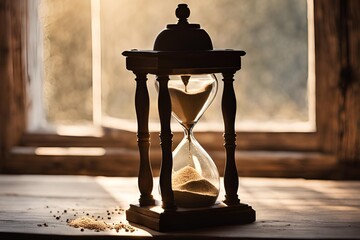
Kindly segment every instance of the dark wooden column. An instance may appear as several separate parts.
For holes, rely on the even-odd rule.
[[[141,194],[139,201],[140,206],[145,206],[154,205],[155,201],[151,193],[153,188],[153,179],[149,156],[150,140],[150,136],[148,127],[149,115],[149,96],[147,87],[146,82],[147,80],[146,73],[140,73],[136,72],[136,81],[135,104],[138,130],[137,135],[137,139],[140,156],[140,163],[138,179],[138,186]]]
[[[224,85],[222,99],[222,111],[224,122],[225,129],[224,138],[224,146],[226,150],[226,158],[224,178],[224,185],[226,193],[224,203],[228,205],[235,205],[240,203],[237,193],[238,189],[238,175],[235,160],[236,137],[235,128],[236,104],[236,98],[233,85],[234,78],[234,71],[229,73],[223,73],[223,79]]]
[[[166,210],[175,209],[174,198],[171,182],[171,175],[173,162],[172,155],[172,139],[173,135],[171,131],[170,123],[171,117],[171,101],[168,89],[169,76],[158,76],[157,80],[159,84],[158,107],[159,114],[161,127],[160,138],[160,143],[162,151],[162,157],[160,175],[160,187],[162,199],[162,207]]]

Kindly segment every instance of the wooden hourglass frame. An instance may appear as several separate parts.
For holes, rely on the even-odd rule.
[[[160,33],[155,42],[154,50],[134,50],[122,52],[126,59],[126,67],[135,74],[136,78],[135,104],[138,130],[137,135],[140,158],[140,166],[138,180],[140,195],[139,203],[130,205],[126,213],[127,220],[160,231],[167,231],[226,224],[243,224],[255,221],[255,211],[248,205],[240,202],[237,194],[239,183],[237,170],[235,162],[236,134],[235,130],[236,98],[233,85],[234,75],[241,67],[241,57],[245,55],[245,51],[237,50],[213,50],[211,40],[207,33],[197,24],[189,24],[187,19],[191,13],[186,4],[179,4],[175,14],[179,19],[177,24],[169,24],[165,30]],[[174,199],[174,194],[172,188],[172,169],[173,165],[172,146],[172,135],[170,123],[171,117],[171,100],[168,87],[169,75],[215,74],[216,72],[222,74],[224,86],[221,103],[225,129],[224,136],[224,144],[226,156],[226,162],[224,176],[225,200],[221,203],[207,208],[178,208]],[[147,74],[154,74],[159,87],[158,96],[158,108],[161,128],[160,133],[160,142],[162,153],[160,176],[161,204],[152,197],[153,185],[153,179],[149,156],[150,138],[148,125],[149,117],[149,96],[147,86]]]

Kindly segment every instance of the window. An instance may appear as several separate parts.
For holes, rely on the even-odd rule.
[[[6,55],[6,57],[12,61],[14,66],[18,66],[22,75],[9,77],[8,79],[15,79],[20,81],[24,85],[26,77],[26,72],[29,72],[30,90],[31,101],[26,105],[29,112],[36,114],[30,114],[29,127],[30,131],[25,133],[20,130],[25,129],[21,119],[18,128],[17,122],[1,120],[7,126],[17,129],[18,135],[20,140],[16,141],[17,137],[10,141],[4,138],[9,146],[19,146],[12,149],[10,157],[13,161],[8,161],[5,165],[9,172],[27,172],[26,169],[19,170],[19,166],[24,166],[29,159],[34,159],[28,172],[67,173],[83,173],[115,175],[119,174],[118,170],[122,167],[121,174],[125,175],[130,173],[125,170],[124,165],[132,169],[132,175],[136,175],[136,171],[133,167],[136,163],[137,155],[135,135],[133,132],[119,129],[114,129],[105,124],[105,126],[100,128],[90,128],[92,131],[85,133],[84,131],[77,133],[61,132],[62,128],[55,128],[56,131],[51,131],[51,128],[42,129],[39,133],[39,126],[43,125],[43,120],[51,120],[51,117],[44,114],[51,109],[56,109],[53,104],[46,103],[47,99],[38,94],[44,83],[36,80],[43,78],[41,69],[46,68],[46,60],[50,60],[51,64],[57,64],[61,63],[71,67],[76,65],[77,69],[89,69],[78,75],[79,79],[83,79],[87,88],[84,95],[77,99],[91,99],[90,101],[82,100],[76,104],[83,105],[80,110],[73,111],[75,115],[84,110],[84,114],[85,118],[73,118],[84,126],[83,120],[90,122],[94,121],[95,125],[100,122],[94,118],[93,109],[95,109],[93,105],[94,100],[92,96],[96,96],[96,91],[93,91],[94,81],[98,84],[99,80],[94,80],[96,75],[98,79],[101,72],[102,84],[107,84],[106,81],[110,81],[113,71],[105,68],[111,65],[106,62],[117,57],[121,60],[120,52],[125,49],[129,49],[132,47],[124,47],[118,53],[112,49],[106,54],[115,54],[105,58],[103,52],[109,46],[115,45],[118,41],[111,42],[111,38],[109,38],[104,34],[113,30],[110,25],[112,22],[116,23],[111,14],[105,16],[102,11],[109,7],[110,1],[75,1],[71,1],[73,5],[73,9],[87,9],[85,16],[80,19],[75,18],[71,20],[58,17],[58,19],[48,16],[49,24],[53,26],[60,25],[69,21],[74,24],[72,31],[77,31],[77,27],[74,23],[84,23],[84,27],[81,27],[82,33],[77,34],[73,43],[79,47],[79,52],[74,57],[64,60],[55,55],[50,51],[46,53],[46,48],[39,47],[39,40],[43,35],[41,25],[37,14],[46,14],[46,11],[42,13],[38,11],[40,5],[47,1],[34,1],[36,0],[21,4],[8,2],[6,3],[14,7],[10,11],[14,11],[13,18],[18,20],[10,27],[5,29],[5,33],[10,34],[12,38],[4,38],[5,44],[10,39],[18,37],[29,40],[27,46],[21,45],[24,41],[19,41],[12,45],[10,49],[14,50],[16,46],[23,51],[27,58],[25,65],[27,69],[17,65],[19,61],[14,60],[16,55]],[[316,64],[315,72],[317,80],[315,89],[310,83],[308,88],[302,88],[309,83],[301,77],[302,91],[302,96],[309,91],[316,92],[316,101],[314,102],[305,96],[300,102],[296,100],[292,112],[301,114],[297,116],[288,117],[284,120],[277,116],[271,116],[271,112],[262,116],[248,115],[250,118],[259,120],[263,122],[268,120],[269,116],[274,118],[283,125],[290,120],[306,123],[304,128],[296,127],[284,128],[280,131],[269,128],[263,124],[264,128],[256,131],[249,128],[252,131],[238,131],[238,146],[237,161],[241,166],[239,169],[241,175],[292,176],[311,176],[312,172],[319,172],[324,173],[333,167],[337,163],[336,146],[340,143],[335,139],[344,138],[339,133],[339,126],[344,126],[338,121],[345,121],[338,118],[338,111],[343,101],[338,97],[342,95],[332,86],[337,86],[337,79],[333,76],[338,76],[341,68],[333,66],[338,66],[337,49],[329,39],[343,40],[341,35],[337,31],[342,32],[338,29],[322,27],[335,22],[338,15],[331,14],[330,9],[340,12],[335,4],[320,0],[314,2],[315,6],[314,10],[315,14],[315,59],[310,56],[308,59],[301,58],[293,60],[303,64],[308,65],[308,69],[304,71],[311,73],[312,63],[315,60]],[[222,141],[222,132],[217,129],[205,132],[198,132],[197,137],[200,142],[212,155],[221,170],[223,155],[222,146],[216,146],[212,143]],[[73,151],[63,152],[53,157],[45,156],[40,154],[36,155],[36,148],[41,147],[107,147],[118,147],[109,151],[94,151],[93,154],[77,154]],[[164,24],[174,22],[173,13],[169,12],[169,21],[156,18],[151,18],[149,14],[157,12],[155,4],[149,5],[146,1],[142,1],[143,6],[147,6],[143,14],[147,15],[145,19],[154,19],[150,26],[157,29],[155,31],[149,28],[142,28],[143,38],[152,39],[146,43],[151,44],[158,31],[164,28]],[[207,30],[212,37],[215,47],[222,48],[216,44],[223,44],[218,40],[212,31],[210,25],[215,25],[219,23],[212,18],[208,21],[203,21],[199,18],[204,11],[198,10],[193,10],[190,18],[192,22],[197,22],[201,24],[203,28]],[[246,79],[250,75],[244,71],[259,63],[248,56],[252,56],[248,50],[248,55],[244,59],[243,68],[237,76],[237,81],[243,84],[249,84],[256,80],[250,80],[246,83]],[[111,103],[106,99],[101,99],[100,112],[98,107],[96,113],[102,112],[101,117],[100,125],[106,122],[107,115],[113,117],[119,118],[116,113],[111,111]],[[152,156],[154,168],[159,167],[159,154],[157,134],[155,131],[152,135]],[[2,111],[15,111],[24,112],[19,105],[14,104],[9,107],[2,107]],[[226,22],[225,28],[237,25],[236,21],[232,24],[229,11],[220,15],[228,18]],[[142,46],[136,42],[136,38],[131,39],[138,34],[137,28],[135,34],[126,34],[135,47]],[[29,19],[27,27],[24,32],[12,30],[17,26],[24,27],[24,20]],[[131,73],[127,73],[129,77],[124,77],[123,81],[119,80],[118,84],[126,82],[133,83],[133,77]],[[118,1],[123,3],[122,8],[129,7],[129,12],[131,12],[131,7],[135,8],[135,13],[138,14],[140,10],[129,3],[125,5],[125,1]],[[7,94],[1,96],[5,101],[15,102],[14,96]],[[350,24],[348,27],[345,15],[339,15],[342,22],[348,29],[352,30]],[[67,78],[70,71],[66,69],[60,72],[60,77]],[[101,96],[111,96],[109,88],[103,85],[101,89],[107,93]],[[66,6],[56,9],[63,13],[73,10],[65,7]],[[100,45],[98,40],[94,41],[95,37],[99,31],[101,32]],[[66,96],[72,95],[69,91],[63,89],[61,95]],[[174,136],[174,142],[178,141],[181,137],[181,133]],[[309,41],[306,48],[313,50],[312,41]],[[67,114],[61,115],[60,119],[66,123],[67,119],[62,116],[71,116]],[[52,4],[60,3],[67,4],[67,1],[52,1]],[[84,36],[91,39],[90,43],[82,40]],[[257,6],[255,11],[260,11],[265,7],[261,6]],[[307,8],[310,14],[312,1],[310,1]],[[105,20],[102,17],[110,19],[108,24],[103,25]],[[315,106],[312,105],[316,105],[316,119],[310,114],[315,112]],[[70,88],[77,88],[77,83],[72,83]],[[47,111],[42,111],[42,106],[48,106]],[[84,52],[83,49],[91,49],[91,53]],[[48,90],[48,97],[55,93]],[[92,61],[101,61],[101,65],[96,64]],[[295,4],[302,4],[305,2],[300,0]],[[249,1],[249,4],[256,4],[256,1]],[[296,1],[286,1],[288,5]],[[55,39],[45,39],[43,43],[46,45],[46,41]],[[241,117],[246,116],[246,114],[237,114]],[[347,2],[340,6],[349,6]],[[274,8],[274,14],[280,13]],[[153,38],[146,34],[148,30],[148,34],[153,34]],[[190,3],[191,9],[193,9],[192,4],[196,5],[196,3]],[[259,81],[267,78],[258,77]],[[280,108],[276,103],[274,109]],[[257,110],[256,106],[248,108]],[[224,1],[223,4],[229,3],[232,1]],[[127,24],[131,24],[131,17],[128,21]],[[61,37],[69,36],[68,32]],[[99,58],[98,53],[101,53],[103,57]],[[120,167],[118,167],[119,162],[124,164]],[[151,49],[151,45],[143,47]],[[273,65],[281,69],[283,66]],[[121,78],[121,74],[113,74]],[[91,54],[91,60],[86,58]],[[287,59],[280,63],[291,61]],[[316,120],[316,130],[313,124]],[[133,98],[131,91],[131,96],[125,99]],[[125,16],[121,15],[116,17],[121,18]],[[58,29],[65,26],[54,27]],[[237,48],[243,48],[247,50],[241,45]],[[5,76],[10,76],[7,71]],[[65,103],[70,100],[65,98]],[[264,110],[259,112],[264,115]],[[218,0],[212,4],[218,4]],[[281,20],[278,24],[284,24]],[[296,44],[300,48],[304,46]],[[24,92],[18,94],[24,96]],[[345,111],[351,111],[349,107]],[[332,26],[339,26],[336,23]],[[173,7],[168,7],[168,9],[173,9]],[[163,11],[165,15],[168,11]],[[307,29],[311,32],[311,27]],[[300,54],[305,53],[300,50]],[[283,98],[280,102],[285,102]],[[239,110],[244,109],[239,106]],[[211,120],[211,116],[206,118]],[[71,159],[71,164],[69,164],[69,159]],[[304,166],[307,171],[303,171]],[[337,47],[342,45],[338,43]],[[263,52],[260,54],[269,54]],[[262,74],[261,71],[256,74]],[[300,76],[304,73],[298,73]],[[268,94],[270,97],[274,94]],[[262,104],[257,103],[259,107]],[[2,137],[7,135],[3,133]],[[99,7],[95,7],[97,3]],[[113,60],[117,64],[118,61]],[[120,69],[124,69],[123,65]],[[283,170],[287,167],[287,171]],[[289,28],[292,28],[291,23]],[[151,80],[148,84],[151,85]],[[111,89],[114,89],[111,84]],[[305,108],[300,107],[305,105]],[[165,4],[172,4],[170,2]],[[260,39],[265,41],[267,39]],[[86,112],[89,108],[90,111]],[[0,15],[1,17],[6,15]],[[246,64],[249,64],[246,68]],[[310,94],[309,96],[315,96]],[[122,126],[118,124],[116,126]]]
[[[125,69],[125,60],[121,52],[138,46],[150,50],[157,34],[165,25],[176,21],[173,11],[177,1],[167,1],[166,3],[141,1],[90,0],[84,1],[54,1],[42,0],[39,5],[43,44],[43,56],[44,122],[49,124],[77,124],[92,123],[122,128],[123,124],[135,126],[135,112],[132,103],[134,92],[134,76]],[[208,31],[213,40],[214,48],[225,48],[244,49],[249,53],[243,60],[243,68],[237,75],[236,88],[238,104],[237,125],[239,131],[315,131],[314,104],[313,34],[312,5],[307,6],[306,0],[289,1],[285,0],[261,1],[244,1],[209,1],[204,12],[203,5],[197,1],[188,1],[192,11],[190,21],[200,23],[204,29]],[[219,113],[221,93],[202,118],[199,129],[219,131],[222,127],[222,117]],[[157,96],[152,78],[149,85],[151,104],[150,120],[158,122],[156,103]]]

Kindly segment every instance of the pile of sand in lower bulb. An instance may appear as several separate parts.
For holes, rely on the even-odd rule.
[[[172,177],[172,186],[174,194],[175,201],[177,206],[186,208],[205,207],[210,206],[214,204],[217,198],[218,194],[218,189],[214,185],[204,178],[193,168],[189,166],[187,166],[175,172]]]

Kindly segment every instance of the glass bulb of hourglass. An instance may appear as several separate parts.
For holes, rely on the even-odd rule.
[[[215,164],[207,152],[202,147],[194,137],[192,131],[194,127],[213,100],[217,91],[217,81],[215,75],[187,75],[177,76],[170,76],[170,80],[168,85],[172,106],[172,113],[175,118],[182,126],[185,132],[184,137],[173,152],[172,187],[176,205],[180,207],[205,207],[213,205],[218,197],[219,189],[219,174]]]

